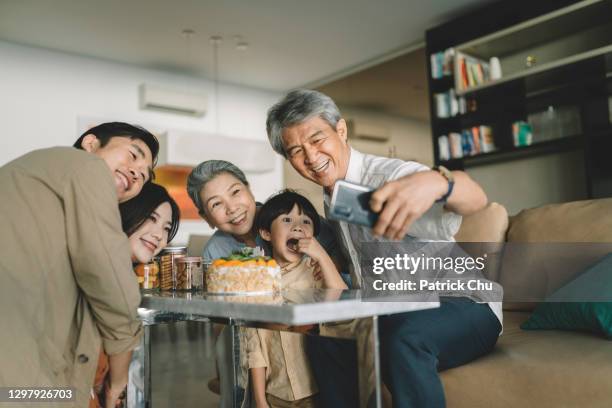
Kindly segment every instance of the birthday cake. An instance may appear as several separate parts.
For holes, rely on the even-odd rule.
[[[281,288],[281,270],[277,263],[269,257],[254,254],[250,248],[246,248],[239,252],[235,252],[227,257],[215,259],[206,271],[206,291],[210,293],[233,294],[262,294],[278,292]]]

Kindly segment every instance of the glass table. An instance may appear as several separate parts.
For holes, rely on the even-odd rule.
[[[235,342],[237,328],[244,327],[271,328],[277,330],[300,331],[307,325],[321,325],[364,319],[371,319],[371,353],[369,358],[373,359],[371,366],[374,372],[374,392],[369,400],[373,401],[378,408],[382,405],[381,380],[379,354],[378,329],[378,316],[434,308],[439,306],[438,295],[432,291],[402,296],[381,295],[377,296],[357,290],[310,289],[306,290],[285,290],[277,294],[252,296],[242,295],[221,295],[202,292],[173,292],[167,291],[143,293],[141,305],[139,312],[144,324],[144,334],[142,342],[141,363],[144,369],[143,388],[143,406],[151,408],[150,326],[171,321],[209,321],[226,324],[230,332],[230,338]],[[240,407],[243,402],[238,388],[240,364],[238,357],[233,355],[233,384],[232,407]],[[362,407],[368,404],[367,398],[360,398]],[[337,336],[326,330],[326,336]],[[360,374],[360,388],[364,377]]]

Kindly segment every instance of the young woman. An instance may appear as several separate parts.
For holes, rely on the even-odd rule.
[[[179,226],[180,211],[177,205],[164,187],[153,183],[146,183],[139,195],[119,206],[122,220],[123,231],[128,235],[132,256],[132,263],[147,263],[163,249],[173,238],[176,234]],[[127,368],[131,360],[131,352],[119,357],[109,358],[102,349],[100,356],[94,384],[95,395],[90,401],[90,408],[96,408],[101,407],[100,400],[104,400],[106,408],[114,408],[127,384],[128,377],[116,373],[128,373]]]
[[[142,192],[135,198],[119,205],[122,221],[122,228],[129,238],[133,263],[148,263],[155,256],[171,241],[178,231],[180,214],[178,206],[164,187],[153,183],[149,183],[143,187]]]

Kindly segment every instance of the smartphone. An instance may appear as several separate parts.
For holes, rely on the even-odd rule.
[[[338,221],[343,221],[368,227],[373,227],[378,218],[378,214],[374,212],[370,209],[370,198],[374,190],[372,188],[352,183],[342,180],[340,180],[335,183],[331,199],[330,207],[328,215],[330,219]]]

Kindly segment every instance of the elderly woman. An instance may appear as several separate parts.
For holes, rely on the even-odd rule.
[[[239,250],[245,247],[265,247],[264,242],[254,229],[254,220],[260,204],[256,202],[244,173],[236,166],[229,162],[221,160],[210,160],[201,163],[193,169],[188,178],[187,189],[189,195],[200,214],[210,227],[216,230],[204,248],[202,257],[207,261],[226,256],[235,250]],[[221,385],[221,407],[230,406],[227,396],[231,394],[232,390],[230,370],[231,364],[231,354],[224,350],[232,342],[226,331],[221,334],[222,340],[218,342],[217,359],[219,366]],[[333,231],[326,220],[321,219],[321,229],[317,239],[334,260],[338,263],[341,258]],[[239,342],[235,341],[234,345],[239,346]]]
[[[475,212],[487,205],[487,197],[481,188],[463,172],[451,172],[441,167],[435,170],[418,163],[363,154],[349,147],[347,126],[333,100],[324,94],[309,90],[297,90],[291,92],[269,110],[267,120],[268,137],[274,150],[287,159],[299,174],[323,187],[326,213],[330,202],[330,194],[336,181],[343,179],[375,189],[370,202],[371,209],[380,215],[373,228],[349,225],[344,222],[334,223],[342,239],[343,248],[350,254],[351,275],[356,288],[362,285],[361,256],[368,242],[380,242],[379,237],[405,242],[426,241],[452,241],[461,223],[461,216]],[[440,308],[380,317],[381,357],[384,379],[391,392],[395,407],[445,407],[444,391],[437,371],[462,365],[492,350],[500,333],[502,317],[500,302],[485,302],[477,298],[454,296],[440,298]],[[314,369],[319,385],[323,406],[354,406],[351,390],[336,381],[346,372],[351,359],[346,353],[342,364],[342,351],[329,342],[329,349],[320,348]]]

